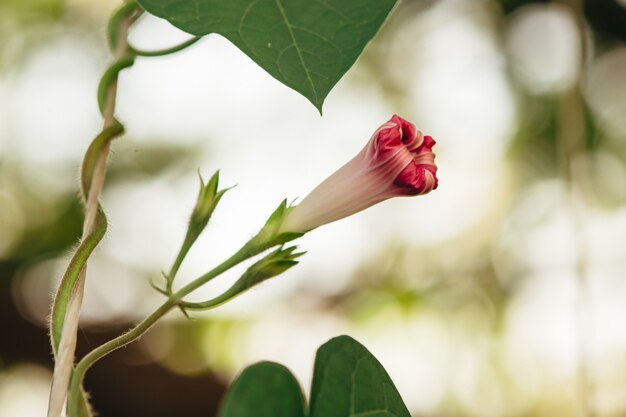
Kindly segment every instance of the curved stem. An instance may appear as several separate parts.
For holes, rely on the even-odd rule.
[[[171,296],[177,300],[182,300],[182,298],[188,295],[196,289],[240,263],[259,253],[261,251],[248,251],[248,245],[243,245],[245,246],[221,264],[212,270],[190,282]]]
[[[258,250],[250,250],[249,245],[245,245],[243,248],[212,270],[191,282],[172,295],[160,306],[152,313],[129,331],[110,341],[98,347],[82,358],[76,366],[72,375],[69,392],[68,415],[75,416],[80,405],[80,392],[82,384],[86,371],[97,361],[112,352],[138,339],[144,334],[162,317],[174,307],[178,305],[181,299],[207,282],[245,260],[259,253]]]
[[[167,55],[175,53],[180,51],[194,44],[203,37],[196,36],[178,45],[168,48],[160,50],[150,51],[139,49],[129,46],[129,49],[134,55],[146,57],[155,57]]]
[[[80,312],[84,291],[86,272],[84,268],[79,276],[68,303],[55,362],[47,417],[57,417],[61,415],[66,396],[72,370],[77,339],[77,334]],[[83,241],[94,232],[99,209],[99,200],[104,184],[106,173],[106,164],[110,149],[110,142],[106,142],[100,150],[94,167],[92,179],[85,205],[85,214],[82,237]],[[103,130],[109,129],[116,124],[114,116],[117,91],[117,77],[110,82],[106,94],[106,100],[103,112]],[[121,22],[114,52],[114,59],[120,59],[128,53],[127,36],[129,28],[138,13],[127,15]]]
[[[195,240],[189,238],[189,234],[187,234],[180,249],[174,262],[166,278],[166,293],[171,295],[173,282],[179,270],[181,265],[192,246]]]
[[[70,416],[75,416],[79,410],[82,384],[86,371],[97,361],[117,349],[126,345],[139,338],[147,331],[162,317],[175,306],[179,306],[185,313],[183,298],[209,281],[240,263],[267,250],[302,236],[302,233],[278,233],[285,214],[289,209],[284,200],[272,214],[262,229],[234,254],[209,272],[195,279],[176,292],[166,291],[159,291],[168,295],[167,300],[151,314],[128,332],[100,346],[88,354],[77,364],[72,377],[70,389],[70,399],[68,403],[68,411]],[[292,248],[289,254],[297,257],[301,254],[292,254]],[[216,302],[215,307],[220,303]],[[219,296],[216,300],[220,300]]]
[[[99,359],[139,338],[173,307],[177,304],[171,297],[151,314],[129,331],[114,339],[98,347],[85,356],[77,365],[72,376],[69,392],[68,415],[75,416],[80,405],[80,391],[85,373],[89,367]]]

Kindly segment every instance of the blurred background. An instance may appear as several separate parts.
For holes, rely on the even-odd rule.
[[[139,342],[111,355],[91,369],[85,382],[100,416],[214,416],[228,382],[245,366],[261,359],[279,361],[293,370],[307,392],[316,348],[331,337],[347,333],[362,342],[384,364],[414,416],[532,416],[625,416],[626,408],[626,0],[586,0],[581,14],[575,1],[481,0],[402,0],[378,36],[326,100],[323,118],[306,99],[277,82],[220,36],[210,36],[181,53],[161,58],[143,58],[121,75],[117,113],[128,134],[114,144],[103,200],[110,222],[109,232],[90,262],[79,344],[80,355],[122,332],[157,306],[163,298],[147,284],[169,267],[184,236],[187,218],[196,198],[199,172],[206,178],[220,168],[223,186],[238,185],[224,197],[208,228],[180,270],[178,286],[208,270],[254,234],[281,199],[304,197],[314,186],[360,150],[376,127],[397,112],[435,138],[440,187],[429,196],[393,200],[306,235],[299,246],[308,252],[299,266],[219,309],[187,320],[176,310]],[[101,125],[94,91],[109,59],[103,35],[106,19],[119,2],[111,0],[3,0],[0,4],[0,417],[45,415],[52,365],[46,326],[51,296],[78,241],[82,223],[77,181],[81,156]],[[189,37],[158,18],[144,16],[131,32],[131,43],[145,49],[161,49]],[[223,289],[243,271],[239,268],[199,291],[195,298],[204,299]]]

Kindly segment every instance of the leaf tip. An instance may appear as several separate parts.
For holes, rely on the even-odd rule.
[[[311,102],[315,107],[318,111],[321,118],[323,115],[323,107],[324,99],[323,99],[319,101],[315,100],[311,100]]]

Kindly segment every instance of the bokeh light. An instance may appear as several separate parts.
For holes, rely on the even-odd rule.
[[[185,384],[212,383],[211,401],[185,388],[186,398],[214,410],[225,385],[247,364],[270,359],[290,367],[308,392],[316,348],[334,335],[349,334],[365,344],[385,366],[414,416],[583,416],[589,404],[597,417],[612,417],[626,414],[626,303],[626,88],[626,40],[589,19],[581,37],[574,10],[563,2],[471,0],[404,1],[325,102],[323,118],[304,98],[280,84],[222,37],[210,35],[189,49],[168,57],[140,59],[120,76],[117,112],[128,133],[114,144],[103,202],[111,226],[90,262],[79,344],[79,355],[127,329],[159,305],[163,297],[149,287],[150,279],[159,282],[175,256],[198,191],[198,172],[206,179],[219,168],[223,186],[238,185],[225,195],[213,218],[180,270],[177,287],[207,271],[253,235],[281,200],[302,198],[323,179],[359,151],[376,127],[397,112],[435,138],[440,189],[424,197],[392,200],[308,234],[299,241],[306,253],[298,267],[214,311],[194,314],[190,321],[174,310],[140,342],[110,357],[86,379],[96,403],[116,405],[126,392],[147,395],[152,376],[131,387],[128,376],[157,371],[172,388],[172,405]],[[101,30],[116,1],[42,0],[35,14],[12,0],[0,6],[0,36],[11,35],[0,46],[0,332],[0,391],[0,416],[40,416],[46,411],[51,365],[46,326],[52,294],[77,243],[82,224],[77,178],[82,153],[101,125],[94,93],[108,58]],[[158,18],[142,17],[130,38],[141,49],[155,49],[179,43],[189,37]],[[205,300],[226,289],[245,268],[244,264],[197,291],[190,299]],[[563,140],[564,126],[585,126],[574,151]],[[587,56],[582,57],[580,39],[587,39]],[[566,174],[568,164],[581,168],[574,175]],[[120,408],[101,415],[127,416]]]

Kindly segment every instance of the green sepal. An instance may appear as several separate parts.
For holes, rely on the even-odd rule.
[[[165,295],[171,295],[172,291],[172,285],[177,272],[192,246],[206,227],[214,211],[224,194],[234,187],[218,190],[219,184],[219,170],[217,170],[205,185],[204,181],[199,173],[200,187],[196,203],[190,217],[185,237],[180,249],[169,274],[165,275],[166,283]]]
[[[206,226],[216,207],[222,197],[231,187],[218,191],[219,179],[219,169],[213,175],[206,185],[200,175],[200,187],[196,203],[189,220],[189,233],[199,236]]]
[[[172,269],[174,273],[169,273],[166,292],[176,299],[176,303],[183,311],[187,308],[206,309],[214,307],[225,302],[261,281],[284,271],[298,263],[294,259],[302,255],[302,253],[294,253],[295,248],[282,249],[282,247],[268,255],[251,267],[256,269],[250,269],[225,293],[211,300],[201,303],[189,303],[182,300],[182,298],[226,271],[242,262],[277,246],[281,246],[286,242],[296,239],[305,233],[281,232],[281,228],[287,214],[291,211],[292,207],[287,205],[287,201],[283,200],[269,218],[261,230],[234,254],[223,262],[205,274],[197,278],[182,288],[174,294],[172,290],[172,278],[183,259],[185,244],[181,249],[178,257]],[[272,264],[263,264],[264,260],[273,260]],[[256,278],[251,278],[252,272],[256,273]],[[259,269],[263,265],[268,268]]]
[[[296,252],[296,245],[285,249],[280,248],[272,252],[261,259],[248,268],[240,278],[224,293],[208,301],[195,303],[187,302],[181,302],[181,306],[185,309],[196,310],[204,310],[216,307],[232,299],[253,287],[271,278],[279,275],[298,264],[297,258],[305,254],[305,252]]]
[[[304,235],[306,233],[288,232],[281,232],[280,229],[285,219],[294,207],[287,204],[287,200],[285,198],[270,216],[264,226],[255,238],[250,241],[263,242],[266,246],[265,250],[274,246],[281,245],[298,238]]]
[[[240,249],[240,251],[235,255],[243,260],[250,258],[276,246],[281,246],[288,242],[292,241],[304,235],[306,233],[288,232],[281,232],[281,227],[286,217],[293,208],[287,204],[286,198],[279,205],[270,216],[261,230]]]
[[[106,106],[107,92],[109,87],[117,78],[120,71],[133,65],[136,57],[132,55],[128,55],[121,58],[112,64],[104,73],[99,82],[97,94],[99,110],[103,116]]]
[[[150,279],[149,285],[156,291],[165,296],[169,298],[170,294],[167,290],[162,288],[157,284],[155,283],[153,279]],[[164,277],[167,279],[167,276]]]

